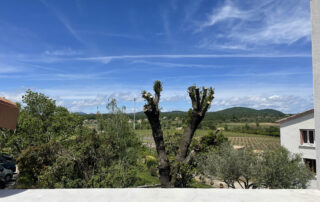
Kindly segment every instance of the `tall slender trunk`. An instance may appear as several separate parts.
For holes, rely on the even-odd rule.
[[[152,128],[152,133],[156,147],[157,152],[158,156],[158,167],[160,178],[161,186],[164,187],[172,187],[172,184],[169,182],[171,181],[170,164],[168,158],[166,154],[165,145],[163,136],[163,132],[161,128],[160,120],[159,119],[159,115],[155,114],[151,114],[147,115],[148,119],[151,124]]]
[[[158,156],[158,167],[160,178],[161,186],[164,187],[172,187],[171,181],[170,164],[166,153],[164,140],[163,136],[163,132],[161,128],[161,125],[159,117],[160,115],[160,111],[158,106],[160,99],[160,93],[162,90],[162,86],[160,81],[155,81],[154,85],[155,97],[153,97],[150,93],[142,92],[142,97],[148,102],[144,107],[144,112],[146,115],[152,128],[152,133],[156,147],[157,152]]]
[[[178,153],[176,157],[176,161],[181,163],[182,162],[184,161],[187,156],[189,147],[191,143],[196,130],[198,127],[203,118],[195,114],[191,116],[193,117],[192,118],[191,123],[187,126],[181,138],[179,148]]]

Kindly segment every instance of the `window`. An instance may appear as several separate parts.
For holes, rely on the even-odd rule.
[[[312,172],[316,173],[316,160],[312,159],[303,159],[306,166],[307,165],[309,167]]]
[[[308,129],[302,129],[304,130],[300,130],[300,136],[301,144],[313,144],[315,143],[314,130]]]

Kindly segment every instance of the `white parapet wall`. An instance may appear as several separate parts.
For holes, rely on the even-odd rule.
[[[310,0],[311,13],[312,27],[312,53],[313,69],[313,73],[314,95],[314,116],[315,120],[316,148],[317,162],[316,160],[317,174],[317,182],[319,190],[320,188],[320,134],[320,77],[320,23],[320,0]]]
[[[133,189],[45,189],[13,190],[0,190],[0,201],[5,202],[83,202],[145,202],[210,202],[214,201],[219,202],[265,202],[269,201],[276,202],[319,202],[320,196],[320,190],[315,189],[313,190],[276,190],[258,189],[254,190],[232,189],[155,189],[151,188],[145,189],[137,189],[131,188]]]

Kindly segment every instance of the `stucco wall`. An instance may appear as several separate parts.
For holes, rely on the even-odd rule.
[[[314,100],[315,122],[315,127],[316,139],[320,140],[320,0],[312,0],[310,1],[311,5],[311,9],[312,29],[312,51],[313,71],[314,93]],[[317,149],[317,170],[318,188],[320,188],[320,144],[317,144],[316,151]]]
[[[280,129],[281,137],[280,135],[281,145],[283,146],[293,153],[298,153],[302,154],[303,158],[317,159],[316,158],[316,156],[315,147],[313,147],[301,146],[300,141],[300,129],[314,129],[314,117],[313,113],[285,122],[280,125]]]

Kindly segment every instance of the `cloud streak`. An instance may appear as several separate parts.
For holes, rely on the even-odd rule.
[[[50,5],[49,5],[47,1],[43,0],[41,0],[42,4],[46,7],[52,11],[52,12],[57,18],[61,23],[69,32],[73,37],[81,43],[87,46],[88,44],[78,33],[71,25],[68,20],[67,20],[63,14],[62,14],[56,9]]]
[[[84,53],[82,51],[74,50],[70,48],[65,48],[67,49],[55,50],[47,50],[43,53],[46,55],[51,56],[69,56],[80,55]]]
[[[220,7],[213,10],[204,22],[198,24],[197,32],[202,31],[211,31],[207,29],[215,26],[219,23],[224,23],[223,30],[220,30],[220,38],[219,39],[214,36],[210,37],[205,36],[199,47],[213,48],[232,49],[246,50],[246,48],[253,48],[262,46],[283,44],[290,45],[300,40],[310,41],[311,32],[311,28],[308,2],[303,0],[289,1],[268,0],[266,1],[250,1],[250,6],[244,10],[241,6],[242,1],[235,0],[233,1],[226,1],[225,4]]]
[[[241,20],[245,20],[249,19],[253,15],[252,11],[243,11],[238,8],[231,3],[230,1],[226,1],[226,4],[221,7],[222,8],[214,9],[212,12],[208,17],[208,20],[201,24],[199,30],[197,31],[200,31],[205,28],[213,26],[218,23],[226,20],[230,20],[234,19]]]
[[[73,58],[73,60],[85,61],[100,62],[107,64],[113,60],[137,59],[159,58],[162,59],[166,58],[169,59],[193,58],[291,58],[295,58],[299,57],[304,58],[308,58],[312,56],[309,54],[174,54],[170,55],[166,54],[161,55],[159,54],[154,54],[152,55],[118,55],[110,56],[88,57],[83,57]]]
[[[9,73],[16,73],[21,72],[25,69],[24,68],[12,66],[4,65],[5,64],[0,64],[0,74]]]

